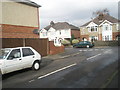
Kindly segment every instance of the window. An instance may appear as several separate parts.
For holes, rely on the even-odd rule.
[[[12,51],[8,57],[7,59],[10,60],[16,58],[20,58],[21,56],[20,49],[14,49],[16,50],[12,50]]]
[[[103,26],[103,30],[105,31],[112,30],[111,26],[107,24],[106,24],[104,25]]]
[[[108,26],[106,24],[105,29],[106,30],[108,30]]]
[[[112,40],[112,35],[110,35],[110,40]]]
[[[43,36],[47,36],[47,32],[43,32]]]
[[[91,32],[97,32],[98,31],[98,27],[96,26],[90,26],[92,27],[88,27],[88,31]]]
[[[34,55],[33,51],[29,48],[24,48],[22,49],[23,53],[23,57],[28,56]]]
[[[91,30],[91,32],[94,31],[94,27],[92,25]]]
[[[116,24],[116,29],[119,30],[119,24]]]

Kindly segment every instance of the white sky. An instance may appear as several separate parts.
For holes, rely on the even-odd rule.
[[[59,22],[67,22],[72,24],[78,26],[78,27],[87,22],[90,20],[91,20],[92,15],[92,11],[93,12],[97,10],[106,8],[109,9],[110,13],[110,15],[116,17],[117,19],[118,15],[118,1],[120,0],[30,0],[33,1],[42,6],[41,8],[40,6],[40,24],[41,28],[43,28],[49,25],[50,21]]]

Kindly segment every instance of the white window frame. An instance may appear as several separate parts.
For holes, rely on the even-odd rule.
[[[98,26],[92,26],[90,27],[86,27],[88,28],[88,32],[94,32],[98,32]],[[92,30],[93,28],[93,31]]]

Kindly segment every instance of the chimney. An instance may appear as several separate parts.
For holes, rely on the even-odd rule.
[[[50,23],[50,26],[53,26],[54,24],[54,22],[52,20]]]
[[[104,14],[99,14],[99,15],[98,19],[101,20],[103,20],[104,16]]]

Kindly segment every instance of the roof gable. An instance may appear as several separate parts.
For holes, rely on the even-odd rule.
[[[104,20],[100,25],[100,26],[106,23],[112,24],[114,24],[108,21],[109,20]]]
[[[106,20],[112,23],[117,23],[119,20],[109,15],[105,14],[101,17],[103,18],[100,18],[100,16],[98,16],[92,20],[81,26],[82,27],[86,26],[92,22],[93,22],[98,25],[99,25],[105,21]]]
[[[85,27],[97,26],[99,25],[95,24],[97,23],[91,22]]]

